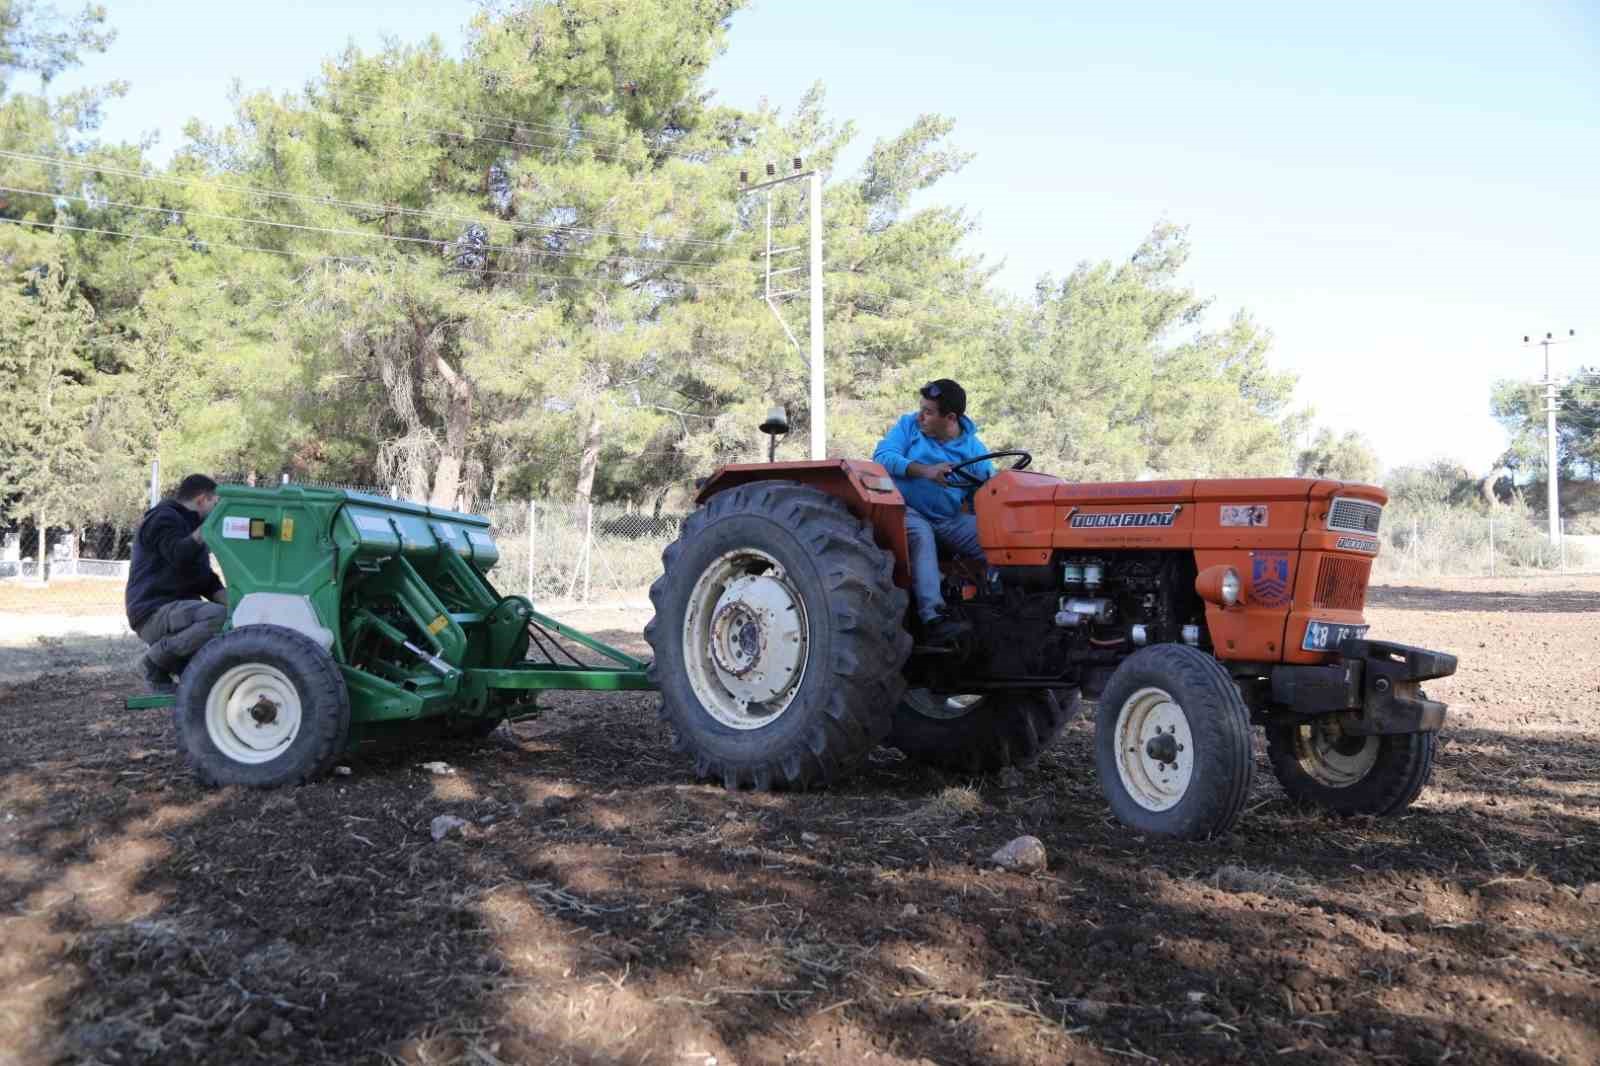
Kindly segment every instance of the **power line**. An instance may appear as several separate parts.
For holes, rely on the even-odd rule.
[[[345,210],[375,212],[381,215],[394,214],[484,225],[504,225],[513,229],[565,233],[582,236],[620,238],[708,247],[726,247],[738,243],[731,239],[715,240],[682,236],[667,236],[585,227],[484,218],[443,212],[296,193],[239,183],[211,182],[212,187],[246,194],[340,208]],[[202,177],[179,178],[163,175],[152,175],[110,165],[89,163],[63,157],[46,156],[0,149],[0,157],[61,166],[91,172],[113,174],[147,182],[159,182],[183,186],[210,180]]]
[[[594,134],[577,127],[566,127],[529,120],[504,119],[482,113],[444,108],[424,103],[420,105],[414,104],[398,104],[405,112],[415,108],[506,128],[514,132],[519,127],[544,130],[564,138],[575,138],[585,140],[603,141],[625,146],[632,143],[626,139]],[[347,97],[392,104],[398,103],[390,98],[375,94],[341,90],[330,90],[329,95],[333,97]],[[508,141],[504,143],[540,148],[551,148],[559,146],[530,144],[516,141]],[[669,154],[680,154],[667,149],[662,149]]]
[[[594,133],[575,126],[564,126],[532,120],[509,118],[463,109],[450,108],[430,103],[402,103],[384,95],[353,90],[330,88],[325,90],[328,97],[358,99],[397,106],[406,111],[418,109],[495,125],[514,132],[519,128],[542,130],[566,138],[607,142],[628,147],[633,143],[630,139]],[[653,154],[675,155],[684,158],[714,154],[731,154],[732,150],[724,148],[714,153],[710,150],[689,150],[663,146],[651,148],[646,149]]]
[[[411,123],[400,123],[318,108],[308,108],[304,113],[336,116],[340,118],[379,127],[408,130],[427,135],[501,144],[543,152],[550,155],[561,156],[567,154],[564,146],[523,141],[492,136],[475,132],[469,133],[418,126]]]
[[[62,229],[77,232],[184,245],[192,250],[206,250],[221,248],[330,262],[371,265],[386,262],[373,257],[329,255],[297,250],[279,249],[191,237],[172,237],[82,226],[58,222],[52,223],[18,219],[0,218],[0,223],[50,230]],[[618,279],[568,275],[559,275],[528,271],[477,270],[461,269],[460,273],[489,276],[527,278],[535,278],[557,282],[600,284],[638,284],[622,282]],[[735,291],[740,287],[723,284],[690,281],[674,278],[662,277],[649,280],[695,288]]]
[[[159,207],[32,188],[0,185],[2,191],[81,201],[93,207],[98,205],[171,216],[205,218],[309,232],[397,242],[418,243],[441,248],[461,245],[462,241],[372,233],[365,231],[333,228],[169,207]],[[499,251],[530,256],[543,256],[599,262],[625,261],[653,265],[676,265],[707,270],[721,264],[677,259],[661,259],[628,255],[600,256],[556,250],[549,250],[510,245],[471,244],[461,250],[477,252]]]

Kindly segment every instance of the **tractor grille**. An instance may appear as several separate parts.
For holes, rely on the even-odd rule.
[[[1374,534],[1378,533],[1382,507],[1376,504],[1355,499],[1337,498],[1333,502],[1328,521],[1328,528],[1332,530]]]
[[[1369,560],[1345,557],[1325,556],[1320,563],[1313,603],[1314,607],[1345,610],[1361,610],[1364,605],[1364,596],[1371,564]]]

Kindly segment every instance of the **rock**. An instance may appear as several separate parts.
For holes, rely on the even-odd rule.
[[[260,1035],[261,1040],[275,1043],[287,1040],[294,1035],[294,1027],[286,1018],[276,1017],[270,1021]]]
[[[1077,1017],[1090,1021],[1102,1020],[1109,1015],[1111,1006],[1108,1002],[1094,999],[1068,999],[1067,1005]]]
[[[1444,1057],[1448,1048],[1444,1043],[1427,1037],[1418,1037],[1413,1041],[1411,1061],[1440,1062]]]
[[[351,776],[353,772],[349,766],[339,765],[334,767],[333,771],[336,776]]]
[[[1047,854],[1043,844],[1038,838],[1030,835],[1024,835],[1013,840],[991,855],[991,861],[1003,868],[1023,872],[1031,872],[1045,869],[1047,864]]]
[[[1311,970],[1299,969],[1290,972],[1284,979],[1284,985],[1296,991],[1302,992],[1310,990],[1316,984],[1316,976]]]
[[[906,919],[917,917],[919,913],[917,907],[911,903],[907,903],[900,911],[899,917]]]
[[[1204,991],[1190,991],[1185,994],[1185,998],[1188,1003],[1192,1005],[1199,1005],[1205,1003],[1209,997]]]
[[[1219,1023],[1222,1019],[1217,1015],[1207,1011],[1196,1010],[1186,1013],[1182,1018],[1183,1024],[1195,1026],[1207,1026]]]
[[[1011,790],[1022,788],[1024,784],[1024,775],[1014,767],[1009,766],[1000,770],[996,776],[997,785],[1002,789]]]
[[[1428,916],[1423,911],[1417,911],[1404,914],[1384,916],[1380,921],[1380,927],[1386,932],[1393,933],[1426,931],[1429,926]]]
[[[432,820],[431,827],[432,836],[435,842],[440,841],[453,832],[458,832],[468,824],[465,819],[452,815],[439,815]]]
[[[456,773],[455,769],[445,762],[441,761],[434,761],[421,764],[421,768],[435,775],[450,775]]]
[[[809,845],[813,845],[819,843],[821,838],[817,834],[809,832],[802,832],[800,836],[802,843]]]
[[[558,795],[548,795],[542,802],[542,806],[547,814],[555,815],[563,812],[569,804],[568,798]]]
[[[1596,905],[1600,905],[1600,882],[1592,882],[1585,885],[1579,894],[1580,901],[1587,904]]]

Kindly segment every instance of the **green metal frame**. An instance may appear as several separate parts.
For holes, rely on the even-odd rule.
[[[486,576],[499,557],[486,518],[350,492],[288,485],[265,488],[222,486],[218,505],[202,528],[228,583],[230,629],[234,611],[247,594],[268,592],[305,598],[320,624],[335,635],[330,651],[347,683],[352,711],[352,745],[375,738],[387,726],[426,719],[521,718],[537,711],[536,693],[557,690],[654,691],[644,662],[535,610],[526,597],[500,595]],[[577,644],[617,665],[593,666],[527,660],[531,629]],[[130,711],[175,706],[172,694],[129,697],[124,704]]]

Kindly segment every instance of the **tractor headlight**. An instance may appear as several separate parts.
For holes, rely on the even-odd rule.
[[[1225,608],[1238,605],[1243,600],[1243,591],[1242,582],[1238,572],[1234,567],[1226,565],[1215,565],[1207,568],[1198,575],[1195,582],[1196,593],[1205,601]]]

